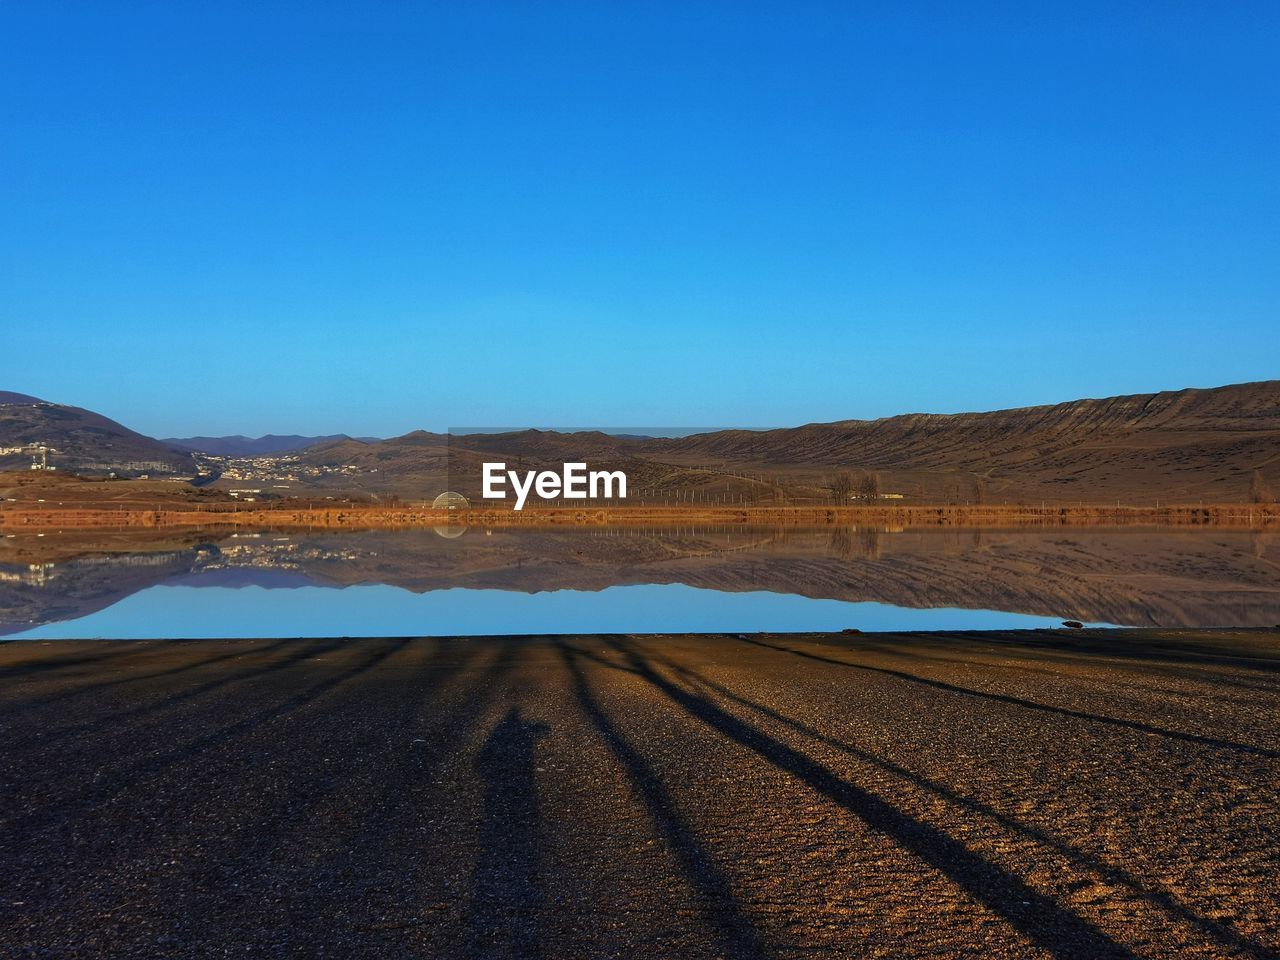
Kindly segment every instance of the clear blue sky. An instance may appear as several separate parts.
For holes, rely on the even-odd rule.
[[[0,6],[0,386],[98,410],[152,435],[243,432],[390,434],[459,424],[677,424],[766,426],[907,412],[979,409],[1280,377],[1280,5],[1132,3],[991,6],[957,16],[953,4],[585,4],[60,3],[12,0]]]

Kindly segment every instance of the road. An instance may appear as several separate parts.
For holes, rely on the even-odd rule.
[[[230,641],[8,643],[0,646],[0,957],[1080,957],[1277,957],[1280,940],[1280,632],[1039,631],[1019,633]]]

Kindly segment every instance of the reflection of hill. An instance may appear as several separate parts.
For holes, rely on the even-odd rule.
[[[76,619],[106,608],[137,592],[190,569],[195,552],[163,550],[158,552],[84,558],[56,564],[0,565],[0,636],[25,629],[35,624]]]
[[[904,607],[989,609],[1133,625],[1191,626],[1220,624],[1270,626],[1280,621],[1280,558],[1267,535],[1230,532],[1107,531],[990,531],[882,533],[873,530],[793,531],[770,533],[744,531],[677,535],[658,531],[629,536],[618,533],[496,532],[491,537],[459,541],[443,556],[430,547],[416,552],[405,540],[398,564],[381,549],[382,581],[419,591],[452,586],[531,591],[566,589],[596,590],[620,584],[673,583],[730,592],[760,590],[850,601],[876,601]],[[365,579],[357,567],[313,571],[343,584]]]
[[[88,558],[48,565],[0,567],[0,622],[27,623],[80,617],[155,583],[265,586],[387,584],[418,592],[457,587],[532,592],[569,589],[595,591],[618,585],[671,583],[727,592],[767,591],[849,601],[876,601],[903,607],[988,609],[1132,625],[1187,626],[1219,625],[1270,626],[1280,621],[1280,561],[1270,535],[1227,531],[1079,530],[882,532],[874,530],[775,531],[728,528],[716,530],[493,530],[472,530],[455,541],[418,531],[294,536],[275,534],[224,540],[218,546]]]
[[[1233,547],[1218,542],[1205,552],[1191,544],[1161,543],[1152,553],[1131,553],[1122,533],[1107,539],[1092,537],[1030,538],[1016,534],[994,538],[985,548],[953,552],[899,551],[893,543],[879,557],[855,557],[841,563],[800,556],[775,557],[767,564],[754,563],[680,575],[680,582],[722,590],[777,589],[778,583],[801,595],[849,600],[872,600],[910,608],[965,608],[990,609],[1126,625],[1192,626],[1227,625],[1270,626],[1280,620],[1280,584],[1275,567],[1233,553]]]

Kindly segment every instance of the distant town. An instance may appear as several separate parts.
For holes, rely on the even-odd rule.
[[[221,480],[224,491],[239,499],[252,500],[265,496],[289,496],[297,484],[332,479],[354,478],[363,473],[377,473],[351,465],[315,465],[303,463],[297,454],[238,457],[198,453],[191,454],[198,468],[194,475],[177,464],[160,460],[91,460],[64,456],[58,448],[47,442],[0,447],[0,470],[27,469],[32,471],[73,473],[80,475],[99,475],[114,479],[151,479],[205,486]],[[254,485],[243,487],[228,487],[228,482]]]

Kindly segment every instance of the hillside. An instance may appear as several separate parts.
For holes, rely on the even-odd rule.
[[[0,448],[6,451],[0,458],[0,469],[26,468],[31,464],[33,454],[14,449],[37,445],[48,446],[48,463],[60,470],[89,474],[116,473],[124,477],[141,474],[192,475],[197,471],[191,453],[142,435],[100,414],[80,408],[53,403],[19,394],[0,393]]]
[[[1257,484],[1280,491],[1280,380],[1204,389],[1187,389],[979,413],[902,415],[870,421],[851,420],[764,431],[726,430],[677,438],[620,437],[596,431],[569,433],[535,430],[455,436],[419,431],[384,440],[269,435],[261,438],[191,438],[181,441],[214,452],[210,440],[239,446],[235,455],[290,453],[301,469],[286,489],[294,494],[355,492],[427,497],[449,488],[478,497],[483,461],[505,461],[511,469],[556,469],[565,461],[586,461],[594,469],[622,469],[628,473],[632,502],[753,503],[831,503],[833,481],[839,474],[878,482],[880,492],[899,494],[906,503],[1064,503],[1243,502],[1252,498]],[[101,472],[109,464],[134,463],[135,472],[194,473],[191,452],[143,436],[97,414],[13,394],[1,394],[0,425],[0,448],[45,443],[56,449],[51,461],[63,468]],[[29,466],[31,453],[12,453],[0,468]]]
[[[301,451],[319,444],[325,444],[352,439],[344,434],[317,436],[285,435],[268,434],[257,438],[240,435],[216,437],[202,436],[183,438],[167,438],[159,442],[175,447],[195,452],[232,457],[267,455]]]
[[[901,467],[966,467],[990,465],[991,460],[1013,456],[1024,460],[1030,448],[1037,456],[1085,445],[1115,447],[1131,446],[1137,435],[1166,442],[1211,433],[1234,437],[1260,438],[1280,433],[1280,380],[1207,389],[1195,389],[1072,401],[1053,405],[964,414],[908,414],[868,421],[854,420],[767,431],[719,431],[659,443],[667,453],[759,463],[828,463],[856,460],[868,466]]]
[[[45,402],[35,397],[29,395],[8,391],[0,391],[0,405],[9,404],[41,404]]]
[[[1280,380],[1206,389],[1194,389],[1069,402],[1055,405],[956,415],[910,414],[869,421],[849,421],[759,432],[723,431],[650,444],[649,453],[678,462],[696,462],[728,469],[776,470],[794,482],[817,481],[834,467],[880,472],[882,485],[933,498],[1018,497],[1084,501],[1142,497],[1202,498],[1226,502],[1248,499],[1254,469],[1258,469],[1274,490],[1280,480]]]
[[[529,469],[580,459],[595,466],[626,469],[639,496],[659,500],[686,497],[805,502],[828,499],[831,477],[840,472],[876,476],[882,492],[896,492],[913,502],[1020,501],[1149,503],[1156,500],[1240,502],[1250,498],[1255,469],[1272,490],[1280,489],[1280,380],[1207,389],[1189,389],[981,413],[904,415],[869,421],[854,420],[765,431],[727,430],[673,439],[619,437],[597,432],[563,433],[536,430],[451,437],[421,431],[376,443],[345,442],[312,448],[303,455],[304,462],[357,464],[356,486],[411,495],[451,487],[472,496],[478,494],[481,461],[500,460]]]

